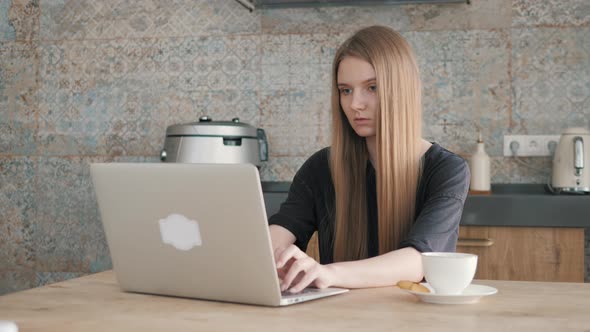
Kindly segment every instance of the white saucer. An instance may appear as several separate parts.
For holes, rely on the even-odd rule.
[[[432,291],[429,293],[419,292],[408,290],[404,290],[419,297],[421,301],[429,303],[442,304],[470,304],[479,302],[481,297],[492,295],[498,292],[497,288],[483,285],[471,284],[464,290],[462,294],[452,295],[448,295],[436,294],[432,288],[428,283],[420,283]]]

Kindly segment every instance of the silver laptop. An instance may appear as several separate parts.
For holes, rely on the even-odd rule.
[[[121,288],[127,291],[272,306],[282,306],[342,293],[348,290],[333,288],[320,290],[309,288],[298,294],[282,295],[273,255],[262,191],[257,167],[249,164],[205,164],[110,163],[91,165],[91,172],[105,232],[116,276]]]

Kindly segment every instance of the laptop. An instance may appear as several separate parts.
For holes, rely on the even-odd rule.
[[[122,290],[126,291],[269,306],[283,306],[343,293],[349,290],[337,288],[319,289],[309,288],[298,294],[281,294],[271,243],[258,169],[252,164],[192,164],[170,163],[93,163],[91,167],[91,174],[116,277]]]

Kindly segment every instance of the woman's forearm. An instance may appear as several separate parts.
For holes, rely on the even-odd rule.
[[[420,252],[413,248],[409,247],[397,250],[375,257],[357,261],[341,262],[329,264],[325,266],[331,271],[332,277],[331,286],[349,288],[355,288],[378,287],[394,285],[401,280],[409,280],[419,282],[423,277]]]
[[[269,228],[273,252],[276,251],[277,248],[286,247],[289,245],[294,243],[296,239],[294,235],[290,231],[285,228],[281,226],[275,225],[270,225]]]

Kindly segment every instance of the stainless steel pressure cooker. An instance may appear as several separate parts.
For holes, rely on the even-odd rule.
[[[161,152],[160,159],[165,162],[194,163],[250,163],[260,167],[262,161],[268,160],[268,143],[264,130],[239,121],[239,118],[234,118],[230,121],[214,121],[208,116],[201,116],[198,122],[174,125],[167,127],[164,148]]]

